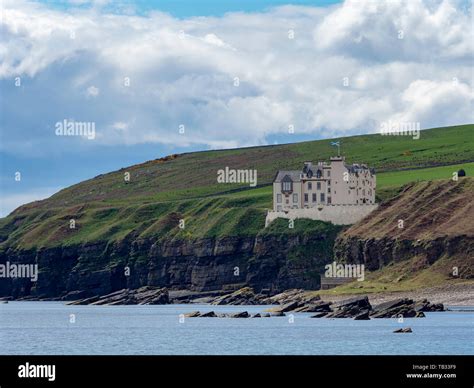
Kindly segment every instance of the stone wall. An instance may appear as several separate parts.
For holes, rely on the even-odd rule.
[[[346,225],[355,224],[367,216],[378,207],[378,204],[366,204],[362,205],[322,205],[317,207],[304,209],[294,209],[286,211],[268,211],[266,218],[266,227],[273,221],[278,218],[292,219],[305,218],[323,221],[330,222],[336,225]]]

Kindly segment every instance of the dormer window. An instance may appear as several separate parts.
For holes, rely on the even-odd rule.
[[[291,179],[287,174],[282,180],[281,185],[282,183],[282,192],[285,193],[290,193],[293,191],[292,188],[292,183],[293,183]]]

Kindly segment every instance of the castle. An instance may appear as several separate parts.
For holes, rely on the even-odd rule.
[[[277,218],[308,218],[331,222],[335,224],[352,224],[363,218],[377,207],[375,200],[376,178],[375,170],[370,168],[363,164],[346,165],[344,156],[330,157],[330,162],[319,162],[315,165],[311,162],[304,162],[302,170],[290,171],[278,171],[273,182],[273,211],[268,212],[266,225]]]

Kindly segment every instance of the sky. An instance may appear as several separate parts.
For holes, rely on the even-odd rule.
[[[323,1],[242,0],[216,1],[209,0],[91,1],[86,0],[40,1],[4,0],[0,29],[0,179],[1,199],[0,216],[4,216],[22,204],[47,197],[60,189],[97,175],[173,153],[292,142],[378,132],[383,123],[418,123],[423,128],[472,123],[473,119],[473,16],[470,2],[461,0]],[[94,137],[78,133],[80,125],[94,126]],[[60,128],[77,123],[75,135],[66,137]]]

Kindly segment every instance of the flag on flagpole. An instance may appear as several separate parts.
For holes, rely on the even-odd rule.
[[[333,146],[337,146],[338,150],[338,156],[340,156],[340,141],[334,141],[330,143]]]

